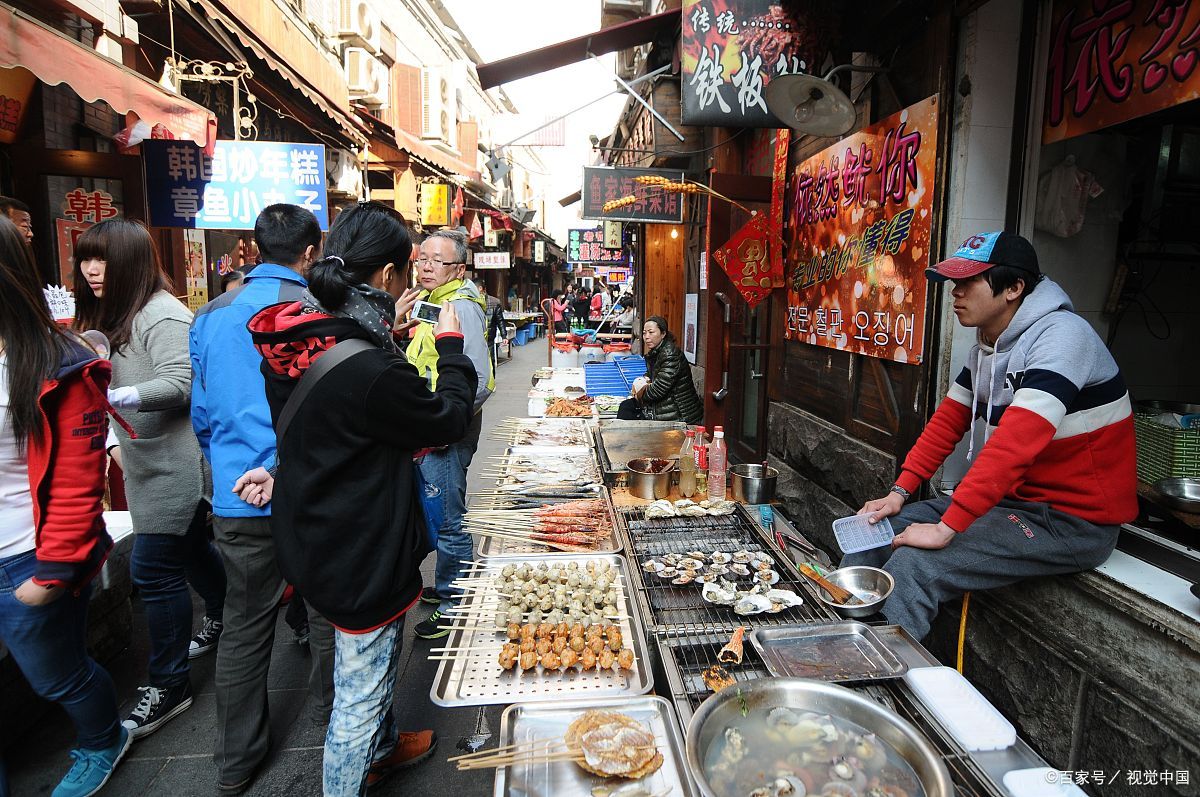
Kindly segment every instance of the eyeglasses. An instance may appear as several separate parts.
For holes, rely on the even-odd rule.
[[[418,266],[429,265],[436,267],[464,265],[466,264],[462,262],[445,262],[433,258],[419,257],[414,261]]]

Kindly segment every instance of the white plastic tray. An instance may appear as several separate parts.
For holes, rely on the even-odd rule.
[[[888,519],[884,518],[873,524],[868,523],[867,515],[853,515],[834,520],[832,525],[837,542],[844,553],[850,554],[885,546],[890,544],[895,535]]]
[[[969,681],[951,667],[928,667],[909,670],[904,677],[923,704],[930,710],[945,729],[967,750],[973,752],[999,750],[1012,746],[1017,741],[1015,728]]]

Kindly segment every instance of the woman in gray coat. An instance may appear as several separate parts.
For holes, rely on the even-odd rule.
[[[113,374],[108,400],[131,424],[137,437],[116,431],[135,538],[130,571],[144,603],[150,640],[149,685],[141,688],[144,696],[123,724],[135,739],[149,734],[192,705],[188,651],[214,645],[219,632],[226,584],[222,562],[207,536],[208,478],[205,463],[190,423],[191,369],[187,338],[193,314],[171,294],[149,231],[138,222],[116,217],[90,227],[75,246],[76,327],[100,330],[110,339]],[[206,603],[205,627],[190,644],[192,614],[189,581]]]

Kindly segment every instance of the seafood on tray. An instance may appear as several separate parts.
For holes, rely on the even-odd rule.
[[[708,552],[696,550],[683,553],[670,553],[642,561],[641,566],[643,571],[675,586],[700,585],[703,598],[709,603],[731,607],[739,615],[752,615],[764,612],[776,613],[803,604],[802,597],[793,591],[774,587],[780,580],[780,574],[774,569],[775,559],[765,552],[741,550],[732,553],[720,551]]]
[[[603,483],[593,450],[583,447],[578,447],[512,446],[497,468],[497,474],[500,478],[499,486],[501,490],[511,487],[566,485],[580,487],[594,486]]]
[[[509,641],[503,644],[498,656],[499,665],[506,670],[529,671],[541,666],[543,673],[556,670],[564,671],[578,667],[583,671],[601,670],[632,670],[636,661],[633,650],[622,646],[624,640],[619,626],[605,623],[584,625],[579,622],[569,626],[564,622],[556,626],[548,623],[519,625],[509,624],[507,634]]]
[[[500,424],[497,430],[496,436],[509,440],[511,444],[520,445],[561,446],[592,446],[591,433],[584,421],[570,418],[531,419],[519,418],[510,418]]]
[[[656,519],[680,517],[696,517],[729,515],[735,511],[736,503],[731,501],[706,499],[697,503],[688,499],[681,499],[673,502],[664,498],[653,502],[646,507],[644,516],[648,519]]]
[[[562,549],[594,550],[612,542],[613,526],[607,503],[602,499],[585,499],[542,505],[534,509],[473,509],[464,514],[463,529],[475,535],[508,539],[522,539],[542,543]]]
[[[592,413],[592,400],[584,396],[576,399],[556,398],[549,402],[545,413],[546,417],[590,417]]]
[[[506,627],[513,623],[548,624],[552,625],[581,623],[602,624],[609,618],[618,615],[622,595],[617,581],[618,571],[611,563],[601,560],[591,560],[582,565],[577,562],[569,562],[562,565],[544,562],[533,564],[506,564],[493,582],[499,598],[494,610],[497,626]]]

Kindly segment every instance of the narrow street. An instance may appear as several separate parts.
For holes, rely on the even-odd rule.
[[[415,640],[406,632],[394,709],[401,729],[433,728],[441,741],[432,758],[409,771],[398,773],[371,794],[376,795],[477,795],[491,792],[491,772],[459,772],[445,760],[457,752],[495,744],[502,706],[447,709],[432,705],[428,695],[438,664],[426,660],[426,650],[444,641]],[[125,797],[140,795],[212,795],[215,791],[217,771],[212,759],[216,721],[214,686],[215,654],[192,660],[193,706],[153,735],[135,744],[104,792]],[[264,770],[246,793],[249,797],[320,795],[324,728],[310,723],[305,707],[309,658],[307,649],[296,645],[280,611],[270,675],[273,745]],[[73,728],[60,708],[51,706],[39,730],[6,753],[13,797],[48,795],[63,775],[67,751],[73,744]],[[513,347],[514,357],[497,368],[497,389],[485,406],[485,429],[470,475],[469,490],[479,489],[478,464],[489,455],[502,453],[504,446],[485,431],[500,418],[525,415],[532,371],[546,364],[545,340],[540,338],[524,347]],[[147,653],[145,624],[140,601],[134,596],[134,645],[106,664],[116,683],[123,717],[138,699],[137,686],[144,683]],[[407,630],[429,613],[430,608],[420,603],[407,615]],[[427,583],[432,583],[434,558],[431,554],[421,569]],[[202,604],[194,597],[196,623],[203,614]]]

